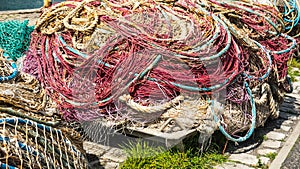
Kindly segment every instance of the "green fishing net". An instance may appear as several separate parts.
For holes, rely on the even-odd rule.
[[[7,54],[15,61],[22,56],[25,51],[27,51],[28,47],[30,44],[30,35],[33,30],[34,30],[34,26],[28,26],[28,20],[23,21],[11,20],[10,21],[6,21],[0,22],[0,48],[2,48],[6,54]]]

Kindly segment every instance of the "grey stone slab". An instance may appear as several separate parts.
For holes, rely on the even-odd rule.
[[[266,155],[272,153],[276,153],[277,151],[273,149],[264,148],[262,149],[257,150],[257,153],[260,155]]]
[[[250,166],[256,166],[258,163],[258,158],[255,156],[250,154],[244,153],[240,153],[242,154],[234,154],[230,155],[229,160],[242,163]]]
[[[282,169],[299,169],[300,167],[300,157],[299,159],[300,155],[300,137],[299,137],[297,142],[295,143],[293,147],[289,153],[289,154],[282,164]]]
[[[264,147],[268,148],[279,149],[281,146],[281,142],[279,141],[269,140],[267,140],[263,142],[262,145]]]
[[[272,162],[270,166],[270,169],[276,169],[281,166],[283,166],[282,168],[288,167],[289,168],[294,169],[299,169],[300,167],[300,157],[299,159],[300,153],[300,122],[298,122],[294,129],[288,138],[285,142],[283,146],[278,153],[278,154],[274,160]],[[285,162],[285,161],[290,161],[286,163]],[[298,138],[298,143],[297,141]]]
[[[287,136],[285,134],[273,131],[272,131],[268,133],[267,132],[266,136],[268,139],[280,141],[282,140]]]
[[[123,150],[116,148],[112,148],[108,150],[101,158],[102,159],[107,160],[107,159],[111,161],[118,162],[118,163],[123,162],[125,161],[127,157],[125,152]]]
[[[281,125],[280,127],[282,130],[286,132],[290,131],[291,127],[289,126]]]
[[[119,168],[119,164],[114,162],[107,162],[104,167],[106,169],[115,169]]]
[[[109,147],[98,144],[91,142],[84,142],[83,144],[83,148],[85,149],[87,153],[92,154],[99,156],[103,155],[105,153],[110,149]]]
[[[286,120],[281,124],[284,125],[292,125],[294,122],[290,120]]]
[[[265,157],[259,157],[260,162],[265,165],[269,165],[271,161],[269,158]]]

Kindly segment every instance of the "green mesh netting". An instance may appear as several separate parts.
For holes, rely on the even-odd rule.
[[[28,20],[22,21],[24,22],[13,20],[8,21],[0,22],[0,46],[4,51],[6,53],[15,61],[22,56],[23,53],[27,50],[30,43],[30,35],[33,30],[34,30],[34,26],[27,26],[29,21]]]

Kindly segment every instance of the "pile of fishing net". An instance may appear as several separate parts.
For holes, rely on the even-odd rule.
[[[163,132],[172,132],[197,128],[200,132],[207,133],[219,128],[229,140],[239,142],[249,138],[255,127],[263,125],[268,118],[277,118],[279,114],[279,108],[285,92],[291,92],[291,85],[287,75],[287,61],[293,56],[297,46],[297,41],[294,37],[299,37],[299,4],[295,1],[289,1],[290,12],[286,12],[286,6],[282,5],[283,1],[277,1],[266,4],[261,4],[251,1],[219,1],[211,0],[195,1],[191,0],[163,1],[156,0],[142,1],[119,1],[107,0],[101,1],[86,0],[82,1],[67,1],[51,6],[41,14],[33,32],[30,47],[23,65],[23,71],[32,75],[39,79],[46,92],[57,105],[65,120],[81,122],[98,121],[122,121],[124,126],[141,126],[154,129]],[[242,137],[237,134],[244,131],[248,131],[246,135]]]
[[[34,28],[27,26],[27,21],[22,22],[16,21],[0,22],[0,105],[1,151],[0,168],[87,168],[88,164],[82,144],[83,140],[81,124],[89,138],[97,140],[108,132],[101,127],[109,122],[115,127],[141,127],[148,130],[166,133],[184,132],[195,128],[204,135],[210,135],[218,128],[230,140],[238,142],[243,141],[250,137],[255,127],[263,125],[268,118],[277,118],[279,107],[285,92],[291,92],[291,85],[287,76],[287,61],[294,55],[298,42],[295,38],[299,37],[299,5],[297,1],[277,1],[260,4],[251,1],[191,1],[187,0],[171,1],[106,1],[86,0],[82,1],[66,1],[52,6],[44,10]],[[31,37],[30,46],[22,65],[16,64],[22,62],[20,58],[28,48]],[[248,131],[242,138],[239,132]]]
[[[46,95],[46,90],[41,86],[39,81],[34,77],[18,70],[16,62],[21,62],[20,58],[29,46],[31,32],[34,31],[32,27],[27,26],[28,21],[21,22],[17,21],[8,21],[4,22],[0,22],[1,31],[0,32],[0,135],[1,149],[0,168],[81,168],[87,168],[88,164],[82,146],[82,141],[76,127],[71,127],[72,124],[68,124],[61,120],[61,115],[56,108],[56,104],[50,97]]]

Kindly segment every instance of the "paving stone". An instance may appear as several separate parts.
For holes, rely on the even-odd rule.
[[[280,128],[284,131],[288,132],[291,128],[290,126],[281,125]]]
[[[123,150],[116,148],[111,148],[111,149],[107,151],[109,152],[107,152],[100,158],[104,159],[108,159],[115,162],[123,162],[125,161],[127,157],[125,152]]]
[[[242,163],[248,165],[252,166],[256,166],[258,162],[258,160],[256,156],[249,154],[243,153],[241,154],[234,154],[230,155],[229,160],[230,160]]]
[[[281,146],[281,142],[279,141],[267,140],[263,142],[262,145],[264,147],[276,149],[279,149]]]
[[[298,90],[299,92],[300,88],[300,82],[299,81],[297,82],[293,82],[293,85],[295,93],[297,93]]]
[[[270,159],[266,157],[259,157],[260,162],[265,165],[269,165],[270,163]]]
[[[276,153],[277,151],[273,149],[264,148],[266,149],[261,149],[257,150],[257,153],[260,155],[264,155],[272,153]]]
[[[103,155],[105,153],[110,149],[109,147],[94,143],[90,142],[84,142],[83,145],[84,149],[88,152],[86,153],[93,154],[99,156]]]
[[[253,168],[243,164],[237,163],[233,163],[227,162],[225,163],[220,166],[216,166],[215,169],[255,169]]]
[[[119,164],[114,162],[107,162],[104,167],[106,169],[117,169],[119,166]]]
[[[266,136],[268,139],[280,141],[284,139],[285,138],[285,134],[273,131],[272,131],[268,133],[267,132]]]
[[[282,122],[282,125],[292,125],[294,122],[290,120],[284,120],[286,121]]]

